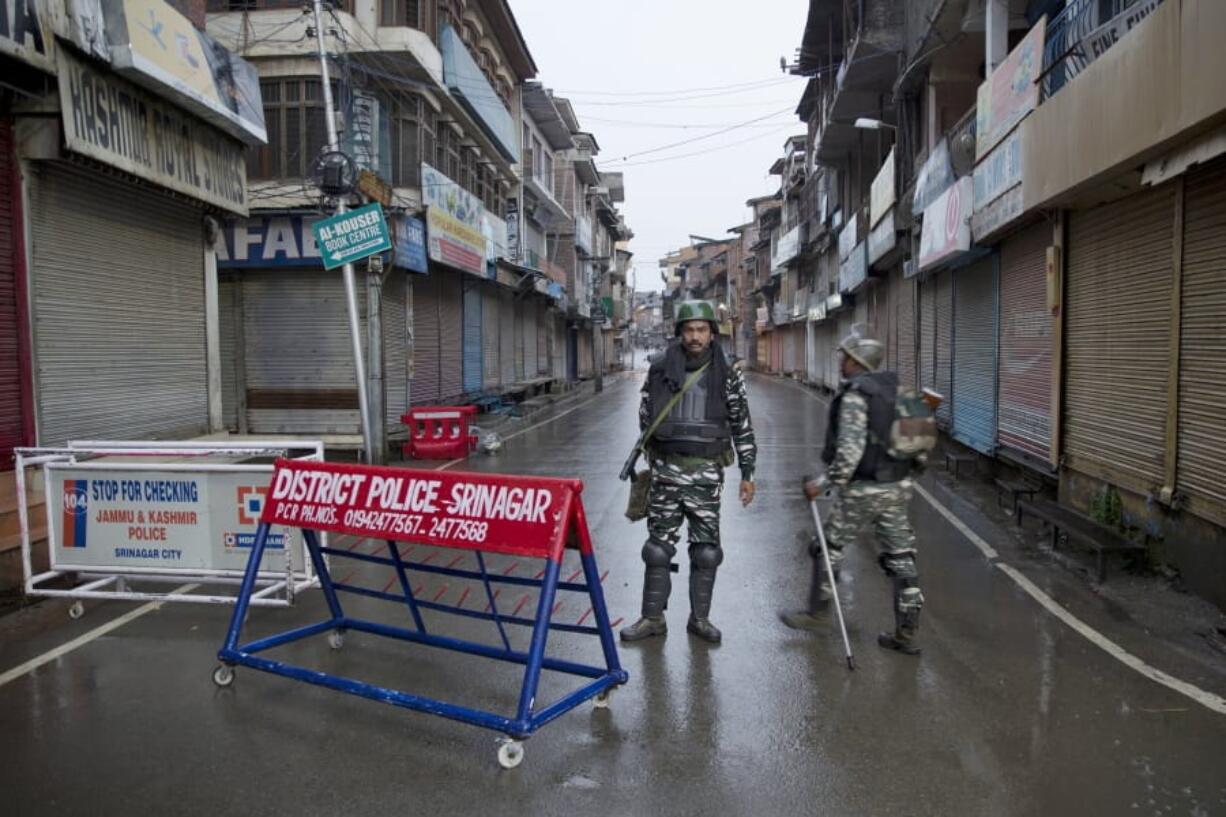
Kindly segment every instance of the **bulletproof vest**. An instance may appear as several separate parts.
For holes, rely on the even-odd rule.
[[[861,373],[850,379],[840,390],[829,407],[825,442],[822,459],[828,466],[834,461],[837,451],[839,415],[843,398],[848,391],[854,390],[865,396],[868,407],[868,437],[864,453],[852,477],[853,481],[895,482],[907,476],[910,471],[910,463],[890,457],[887,450],[891,427],[895,417],[895,404],[898,388],[896,375],[892,372]]]
[[[712,412],[708,407],[708,390],[714,388],[723,391],[723,383],[716,383],[709,368],[681,397],[668,416],[659,426],[652,437],[652,446],[657,452],[691,456],[717,458],[727,449],[731,437],[724,395],[718,401],[718,409]],[[662,371],[652,372],[650,388],[652,406],[661,410],[673,396],[662,376]]]

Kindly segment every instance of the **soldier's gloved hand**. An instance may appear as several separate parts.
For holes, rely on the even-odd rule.
[[[806,498],[810,501],[818,499],[826,492],[829,487],[829,479],[823,474],[816,477],[810,477],[806,478],[803,484],[803,490]]]

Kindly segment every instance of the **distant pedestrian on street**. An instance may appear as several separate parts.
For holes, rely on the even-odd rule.
[[[708,301],[690,301],[680,304],[675,324],[675,339],[651,365],[645,382],[639,413],[640,430],[646,431],[670,403],[674,404],[645,443],[651,472],[647,511],[648,539],[642,550],[645,571],[641,619],[620,631],[621,640],[631,642],[667,633],[664,615],[671,589],[671,574],[682,522],[688,522],[690,614],[686,630],[709,642],[718,644],[722,634],[709,618],[717,569],[724,558],[720,540],[720,501],[725,469],[739,459],[740,476],[739,498],[744,507],[753,501],[755,490],[753,479],[756,450],[745,383],[739,367],[730,363],[716,340],[718,325],[715,310]]]
[[[877,638],[879,646],[909,655],[921,654],[916,639],[924,599],[918,581],[915,537],[906,512],[913,492],[912,472],[923,458],[891,457],[890,444],[897,414],[898,380],[894,372],[878,371],[884,355],[881,342],[854,333],[840,343],[840,365],[843,382],[829,408],[823,457],[825,476],[804,483],[805,497],[812,502],[829,487],[837,489],[837,500],[825,528],[829,554],[836,581],[844,550],[862,530],[871,526],[879,545],[879,564],[893,583],[895,626],[893,632],[882,632]],[[807,609],[781,615],[786,626],[810,631],[822,625],[822,613],[828,608],[833,592],[820,557],[811,546],[814,562]]]

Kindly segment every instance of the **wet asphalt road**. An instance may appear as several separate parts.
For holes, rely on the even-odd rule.
[[[510,772],[497,767],[494,733],[240,668],[234,686],[218,690],[209,678],[229,618],[228,608],[170,605],[135,620],[0,688],[0,813],[7,815],[427,814],[760,815],[1226,815],[1226,720],[1127,668],[1036,605],[921,499],[913,507],[925,595],[922,659],[881,652],[874,635],[892,622],[889,591],[867,542],[850,553],[842,591],[859,670],[847,672],[835,624],[818,635],[789,632],[775,616],[804,597],[808,566],[796,533],[811,528],[796,482],[818,455],[823,420],[821,403],[794,385],[755,376],[748,381],[759,449],[758,500],[746,511],[727,490],[723,527],[725,553],[711,618],[724,630],[724,644],[714,648],[686,635],[685,555],[669,612],[670,635],[619,651],[631,678],[605,711],[582,705],[528,739],[524,763]],[[465,468],[580,478],[612,618],[632,621],[638,613],[644,528],[622,518],[626,488],[615,475],[635,436],[636,379],[608,380],[604,394],[550,423],[511,439],[500,456],[474,458]],[[278,655],[315,668],[505,712],[513,711],[521,678],[516,667],[350,632],[342,651],[330,651],[323,637],[281,649]],[[3,622],[0,673],[134,608],[118,602],[92,605],[84,619],[70,623],[59,608]],[[318,592],[310,592],[291,610],[253,610],[249,629],[256,636],[320,619],[324,608]],[[551,636],[550,653],[596,662],[595,639]],[[391,575],[375,566],[333,566],[334,574],[377,588]],[[427,616],[442,632],[490,640],[492,626]],[[428,575],[418,582],[422,595],[456,601],[462,586]],[[362,599],[346,604],[349,612],[401,623],[400,610]],[[577,621],[588,612],[585,602],[562,595],[556,619]],[[539,698],[548,700],[575,686],[570,678],[546,675]],[[530,571],[509,558],[495,558],[492,570]],[[534,607],[512,588],[500,603]]]

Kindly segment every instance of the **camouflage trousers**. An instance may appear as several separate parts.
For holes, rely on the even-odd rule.
[[[671,589],[670,573],[675,569],[673,562],[683,522],[688,525],[689,586],[692,617],[706,621],[710,611],[716,574],[723,559],[723,552],[720,546],[720,497],[723,486],[723,470],[716,463],[704,463],[694,468],[668,467],[657,469],[653,462],[653,476],[648,499],[648,538],[641,552],[645,567],[643,617],[657,617],[666,609]]]
[[[723,482],[711,483],[680,484],[653,479],[649,493],[647,525],[650,540],[665,550],[670,559],[675,555],[680,536],[682,522],[688,523],[688,540],[691,547],[698,544],[720,547],[720,505]]]
[[[915,535],[908,518],[908,507],[913,491],[913,485],[910,479],[895,483],[855,482],[844,488],[824,526],[832,566],[837,572],[844,556],[844,548],[853,543],[861,532],[870,528],[878,543],[878,562],[884,572],[893,580],[896,610],[900,615],[917,617],[925,601],[918,584],[917,555]]]

